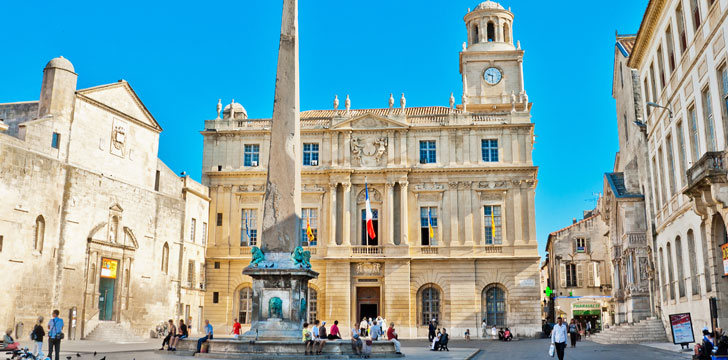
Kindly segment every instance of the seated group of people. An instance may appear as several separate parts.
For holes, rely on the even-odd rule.
[[[362,335],[357,331],[357,323],[354,323],[352,327],[352,348],[355,354],[367,358],[371,355],[373,342],[371,341],[380,340],[384,340],[391,341],[394,345],[396,354],[401,354],[401,346],[393,323],[392,321],[386,331],[386,334],[383,333],[382,326],[386,326],[386,324],[379,324],[377,320],[374,320],[368,330],[369,339],[362,339],[362,337],[366,335]],[[362,331],[362,334],[366,332]]]
[[[500,341],[511,341],[513,338],[513,336],[509,328],[505,328],[505,330],[502,328],[501,327],[498,333],[498,337]]]
[[[321,354],[325,345],[327,340],[332,340],[341,339],[341,335],[338,326],[338,319],[331,327],[327,335],[326,323],[325,321],[321,322],[319,320],[315,320],[311,330],[308,328],[310,324],[304,322],[302,333],[302,339],[306,346],[305,355],[317,355]]]
[[[447,345],[449,341],[449,334],[447,334],[446,329],[442,328],[437,330],[436,336],[432,340],[431,349],[429,350],[436,351],[444,350],[449,351]]]

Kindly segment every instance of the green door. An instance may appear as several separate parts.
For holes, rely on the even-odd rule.
[[[99,320],[112,320],[113,312],[113,305],[115,282],[116,279],[108,278],[100,278],[99,290],[100,294],[99,299]]]

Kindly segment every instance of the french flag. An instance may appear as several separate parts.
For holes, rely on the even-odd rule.
[[[377,237],[376,236],[374,229],[373,222],[373,214],[371,208],[368,191],[368,186],[366,182],[365,181],[366,210],[366,223],[368,236],[373,239]]]

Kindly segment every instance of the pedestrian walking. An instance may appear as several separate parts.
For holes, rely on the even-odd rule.
[[[366,317],[363,317],[362,320],[359,325],[360,335],[362,337],[368,336],[367,335],[368,323]]]
[[[371,340],[378,340],[381,335],[382,337],[382,326],[378,324],[379,323],[375,320],[374,320],[372,325],[370,328],[370,336]]]
[[[431,343],[436,336],[436,329],[435,320],[434,318],[429,322],[428,333],[428,339]]]
[[[586,334],[585,332],[586,337],[589,337],[591,333],[592,329],[591,321],[587,321],[586,326]]]
[[[45,331],[42,326],[44,318],[41,316],[39,316],[37,321],[31,334],[31,338],[35,343],[34,355],[38,359],[45,359],[44,355],[42,351],[43,339],[46,335]]]
[[[466,331],[464,335],[464,337],[466,341],[470,341],[470,329],[466,329]]]
[[[559,360],[564,360],[564,351],[566,346],[567,336],[567,326],[563,322],[562,318],[558,316],[557,321],[551,333],[551,342],[555,347],[556,352]]]
[[[485,319],[484,318],[481,324],[482,333],[482,337],[485,338],[486,338],[487,334],[487,324]]]
[[[239,339],[240,337],[241,328],[241,324],[239,323],[237,318],[234,318],[233,328],[232,329],[231,334],[233,334],[234,339]]]
[[[52,311],[52,317],[48,324],[49,331],[48,334],[48,338],[49,348],[48,357],[52,359],[55,350],[55,360],[59,360],[60,347],[61,341],[64,337],[62,331],[64,326],[64,322],[59,316],[60,313],[57,309]]]
[[[575,319],[572,318],[572,319],[569,325],[569,333],[571,341],[571,348],[575,348],[578,335],[578,328]]]
[[[198,339],[196,351],[195,353],[199,353],[201,350],[202,344],[207,341],[213,339],[213,328],[209,321],[206,318],[205,323],[205,328],[204,326],[205,336],[203,337]]]

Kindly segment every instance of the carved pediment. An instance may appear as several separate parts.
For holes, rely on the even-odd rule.
[[[365,130],[374,129],[393,129],[406,128],[407,124],[371,113],[368,113],[343,121],[333,127],[339,129]]]
[[[370,187],[367,189],[369,190],[369,194],[370,202],[382,202],[382,195],[377,189]],[[357,203],[361,204],[365,202],[366,194],[365,195],[365,190],[361,190],[357,196]]]

